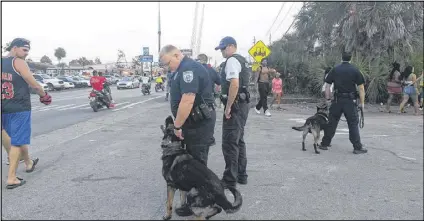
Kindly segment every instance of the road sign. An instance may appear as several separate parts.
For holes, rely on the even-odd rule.
[[[255,61],[252,65],[252,71],[255,72],[256,72],[260,65],[260,63],[256,62]]]
[[[143,47],[143,54],[144,56],[148,56],[149,54],[149,47]]]
[[[140,62],[153,62],[153,55],[148,55],[146,56],[142,55],[144,56],[140,56]]]
[[[256,62],[261,62],[263,58],[264,58],[268,57],[271,53],[271,51],[262,41],[258,41],[253,47],[248,50],[249,54],[253,57]]]

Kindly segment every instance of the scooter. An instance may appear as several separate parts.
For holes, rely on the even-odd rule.
[[[163,83],[156,83],[155,87],[155,91],[158,92],[160,90],[164,91],[165,90],[164,85]]]
[[[90,93],[89,97],[90,105],[95,113],[96,112],[105,106],[106,107],[109,109],[111,104],[107,97],[107,95],[105,95],[98,91],[94,90],[93,89]]]
[[[141,89],[141,93],[142,91],[143,95],[147,95],[146,94],[150,95],[151,91],[150,93],[151,88],[151,84],[149,83],[143,83]]]

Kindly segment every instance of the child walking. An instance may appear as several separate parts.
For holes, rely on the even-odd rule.
[[[276,101],[278,105],[277,109],[279,110],[281,109],[280,102],[281,104],[281,99],[283,92],[283,83],[281,78],[280,77],[280,73],[277,72],[275,75],[273,80],[272,81],[272,92],[274,96],[274,98],[270,106],[271,108],[273,104]]]

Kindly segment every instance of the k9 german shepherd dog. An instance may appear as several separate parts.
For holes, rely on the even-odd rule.
[[[292,129],[299,131],[303,131],[302,150],[306,152],[305,143],[305,139],[308,133],[312,133],[314,137],[314,145],[315,153],[317,154],[321,153],[317,150],[319,140],[320,138],[320,131],[324,129],[327,125],[329,121],[328,116],[328,108],[327,104],[323,104],[317,105],[317,111],[315,115],[308,118],[303,126],[299,127],[292,127]]]
[[[215,173],[208,168],[199,161],[193,158],[186,150],[183,143],[174,133],[174,121],[172,117],[168,116],[165,121],[165,126],[161,125],[161,128],[164,134],[161,145],[163,153],[162,158],[163,163],[162,174],[167,184],[167,194],[166,213],[163,219],[166,220],[170,219],[172,215],[172,208],[174,196],[177,189],[181,191],[181,203],[186,205],[187,210],[181,211],[177,209],[176,212],[179,216],[188,216],[195,215],[197,219],[207,219],[219,213],[224,209],[226,213],[235,213],[242,207],[242,197],[239,191],[234,188],[228,188],[234,196],[234,203],[231,203],[226,197],[224,190],[224,185]]]

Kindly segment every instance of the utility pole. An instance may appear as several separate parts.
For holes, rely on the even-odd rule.
[[[196,56],[195,54],[196,49],[197,37],[197,26],[198,10],[199,4],[200,3],[196,2],[195,7],[195,11],[193,23],[192,34],[191,42],[190,46],[192,50],[192,57]]]
[[[256,43],[256,39],[254,35],[253,41],[253,45],[257,44]]]
[[[196,41],[197,40],[195,53],[197,56],[200,52],[200,51],[202,36],[202,31],[203,27],[204,15],[205,4],[203,4],[202,8],[200,21],[199,30],[197,37]]]
[[[158,52],[160,52],[161,48],[161,26],[160,11],[160,2],[158,2]]]

